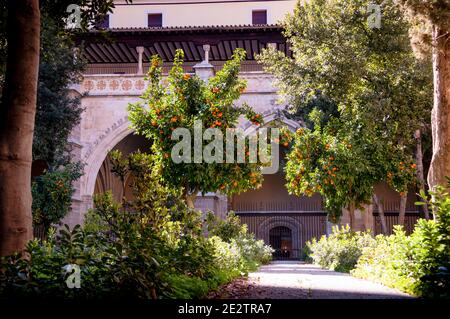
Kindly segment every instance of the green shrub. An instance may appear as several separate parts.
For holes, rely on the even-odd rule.
[[[271,247],[265,244],[263,240],[256,240],[254,234],[246,233],[242,234],[235,239],[234,240],[239,248],[244,260],[246,260],[248,267],[251,271],[257,269],[260,265],[264,264],[268,264],[272,259],[272,255],[274,251]]]
[[[342,272],[348,272],[353,269],[362,253],[363,248],[374,244],[374,240],[369,232],[354,232],[348,227],[334,227],[331,235],[327,236],[322,236],[319,240],[313,239],[306,244],[306,259],[310,260],[324,268]]]
[[[208,284],[208,282],[197,277],[191,277],[186,275],[178,274],[171,274],[167,276],[166,275],[165,279],[170,287],[172,287],[171,291],[167,293],[167,297],[175,299],[184,299],[197,298],[201,297],[205,295],[209,292],[211,288]]]
[[[0,298],[23,297],[93,298],[101,297],[126,298],[199,298],[218,286],[244,274],[271,259],[271,249],[255,239],[232,213],[226,221],[214,220],[216,228],[209,224],[212,233],[219,235],[206,238],[203,234],[204,226],[200,212],[189,209],[181,199],[180,191],[175,191],[162,184],[160,176],[160,163],[151,155],[136,153],[125,159],[117,151],[113,155],[113,172],[120,175],[132,173],[134,177],[132,187],[135,197],[130,201],[115,202],[111,192],[94,197],[95,208],[88,212],[83,230],[79,225],[71,230],[66,226],[56,235],[52,234],[47,241],[31,241],[25,252],[27,259],[19,254],[2,258],[0,262]],[[68,276],[67,265],[79,265],[81,272],[81,289],[69,289],[65,283]]]
[[[375,245],[365,249],[352,274],[358,277],[373,280],[418,296],[429,298],[450,298],[450,197],[440,188],[437,192],[432,193],[433,199],[430,204],[435,215],[435,220],[426,220],[422,219],[418,221],[411,236],[406,235],[401,226],[397,227],[394,234],[390,236],[377,236]]]
[[[206,215],[206,220],[208,233],[212,236],[216,236],[220,237],[223,241],[230,242],[234,238],[236,238],[242,234],[247,233],[247,227],[245,224],[241,224],[239,216],[236,216],[234,212],[230,211],[227,215],[225,220],[217,217],[214,213],[210,212]]]
[[[359,259],[355,269],[351,271],[351,274],[357,277],[371,280],[382,283],[388,286],[395,287],[410,293],[413,292],[408,288],[413,284],[414,278],[410,277],[407,270],[412,261],[411,252],[411,239],[399,225],[394,230],[394,234],[390,236],[378,235],[375,239],[375,244],[363,249],[363,253]]]
[[[221,219],[212,213],[208,213],[206,218],[207,228],[210,236],[219,238],[224,241],[231,244],[230,249],[234,251],[237,250],[241,259],[241,268],[244,273],[257,269],[260,265],[269,263],[272,259],[273,249],[264,243],[264,241],[256,239],[254,234],[248,232],[247,225],[241,224],[239,216],[236,216],[234,212],[229,212],[226,219]]]
[[[435,215],[435,219],[431,221],[422,220],[418,221],[414,232],[411,237],[413,242],[413,255],[414,263],[413,272],[415,277],[419,278],[413,287],[413,291],[420,296],[446,298],[450,298],[450,195],[441,188],[431,194],[433,199],[430,205]],[[425,197],[423,193],[421,197]]]
[[[33,220],[33,224],[36,225],[43,226],[46,231],[53,224],[58,222],[68,214],[72,203],[72,196],[75,190],[71,184],[81,176],[81,166],[77,164],[69,164],[60,170],[52,171],[46,171],[43,175],[36,177],[32,184],[32,194],[33,200],[32,204]]]
[[[66,225],[60,232],[58,236],[50,236],[49,240],[41,242],[34,240],[29,242],[25,252],[29,258],[23,258],[18,254],[2,258],[0,265],[0,298],[31,297],[37,297],[44,298],[48,297],[57,298],[92,298],[106,296],[105,292],[115,288],[111,260],[106,252],[101,253],[92,245],[84,244],[87,239],[79,226],[70,231]],[[82,289],[68,289],[66,282],[69,272],[64,268],[72,263],[80,266],[81,271]],[[127,291],[122,290],[125,296]]]

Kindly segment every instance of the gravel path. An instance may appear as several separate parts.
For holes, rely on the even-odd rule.
[[[284,262],[272,262],[270,265],[262,266],[258,272],[250,273],[248,279],[240,279],[222,288],[218,294],[209,296],[211,298],[252,299],[386,299],[413,298],[410,296],[398,291],[373,282],[356,278],[346,274],[322,269],[314,265],[297,262],[282,261]]]

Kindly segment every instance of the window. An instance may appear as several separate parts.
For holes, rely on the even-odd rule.
[[[99,29],[107,29],[109,28],[110,16],[108,13],[107,15],[105,15],[104,19],[98,23],[97,22],[96,28]]]
[[[160,13],[156,13],[158,14],[148,14],[148,27],[162,27],[162,14]]]
[[[252,24],[255,25],[263,24],[267,24],[267,10],[253,10],[252,13]]]

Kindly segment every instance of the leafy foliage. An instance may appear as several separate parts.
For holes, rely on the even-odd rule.
[[[355,276],[366,279],[373,280],[418,296],[428,298],[450,298],[450,196],[440,187],[436,192],[431,192],[432,200],[428,199],[423,192],[422,197],[432,208],[435,215],[435,220],[419,219],[413,232],[409,237],[400,225],[395,226],[394,234],[389,236],[381,235],[374,237],[369,233],[354,232],[347,228],[338,229],[336,226],[330,236],[322,236],[319,240],[315,239],[308,242],[306,248],[306,259],[323,267],[339,271],[348,272]]]
[[[209,212],[206,217],[206,221],[208,233],[212,236],[217,236],[226,242],[230,242],[232,238],[235,238],[239,236],[239,234],[244,234],[247,232],[246,225],[242,225],[239,217],[234,214],[234,212],[229,212],[225,220],[217,217],[213,212]]]
[[[321,115],[320,120],[320,126],[322,127],[326,126],[331,119],[335,118],[339,118],[340,114],[337,105],[331,100],[322,94],[321,92],[317,91],[312,96],[312,97],[307,94],[297,97],[298,100],[294,100],[290,102],[295,102],[295,104],[290,104],[284,112],[287,117],[304,123],[307,128],[312,129],[314,128],[314,122],[309,115],[315,110],[320,111]]]
[[[18,255],[4,257],[0,263],[0,297],[9,298],[18,296],[72,298],[94,298],[109,297],[125,299],[176,298],[187,298],[200,297],[221,284],[244,274],[271,258],[271,249],[246,232],[246,227],[240,227],[238,232],[227,233],[221,230],[236,228],[236,219],[232,217],[231,226],[224,222],[216,230],[211,224],[210,231],[216,234],[228,233],[227,242],[217,236],[206,238],[203,234],[204,225],[200,212],[189,209],[180,198],[181,193],[165,185],[161,178],[161,163],[156,156],[137,152],[124,159],[119,152],[114,154],[114,171],[134,175],[132,186],[135,198],[118,203],[114,202],[111,192],[96,196],[95,208],[87,213],[84,229],[78,226],[71,230],[66,225],[57,236],[51,235],[46,242],[31,241],[24,252],[28,258]],[[81,271],[81,289],[68,289],[65,282],[68,276],[65,265],[77,264]]]
[[[68,34],[60,30],[54,18],[44,13],[42,16],[41,45],[35,127],[33,145],[33,160],[43,161],[49,169],[32,181],[33,211],[33,224],[43,226],[46,231],[50,225],[58,222],[67,215],[71,204],[71,197],[74,191],[73,182],[81,177],[82,163],[71,163],[71,146],[68,140],[69,136],[73,129],[79,122],[82,111],[80,97],[74,97],[70,92],[69,85],[81,81],[81,72],[84,68],[85,63],[81,56],[74,53],[74,45]]]
[[[292,46],[293,58],[287,57],[280,51],[276,51],[272,48],[267,49],[258,58],[269,72],[275,75],[280,92],[287,97],[294,110],[317,98],[318,94],[330,102],[335,104],[350,117],[360,107],[362,111],[370,109],[372,113],[366,113],[372,120],[394,122],[398,116],[414,116],[408,120],[414,125],[415,116],[423,112],[423,103],[406,103],[423,96],[429,100],[431,74],[428,65],[423,65],[414,59],[409,41],[408,30],[409,25],[404,19],[400,10],[392,1],[384,1],[381,6],[383,14],[381,28],[371,28],[367,22],[368,15],[365,11],[370,1],[365,0],[343,1],[315,0],[298,3],[293,13],[288,15],[282,22],[287,39]],[[408,87],[418,91],[427,90],[425,94],[412,94],[404,89]],[[415,88],[411,83],[415,84],[423,78],[428,86]],[[396,109],[402,112],[393,113]],[[407,110],[404,105],[409,105]]]
[[[432,99],[432,84],[429,64],[416,60],[411,48],[408,34],[409,24],[404,18],[400,8],[392,1],[375,1],[382,7],[382,23],[380,28],[373,28],[367,23],[368,15],[365,8],[374,1],[363,0],[348,1],[314,0],[310,1],[299,1],[293,13],[288,15],[282,23],[293,52],[292,58],[273,48],[266,49],[258,58],[264,65],[267,71],[275,75],[280,93],[287,98],[294,114],[309,114],[307,121],[310,130],[302,129],[294,137],[293,149],[288,158],[287,172],[288,188],[290,192],[299,195],[310,195],[316,191],[324,196],[330,217],[336,221],[343,207],[352,208],[370,201],[375,183],[385,181],[398,192],[404,195],[415,181],[415,165],[413,158],[415,144],[414,131],[428,125]]]
[[[114,0],[63,0],[59,1],[47,0],[41,0],[39,4],[41,15],[41,27],[44,35],[48,23],[51,23],[51,28],[56,28],[53,30],[58,30],[58,37],[53,39],[49,37],[49,41],[53,40],[57,43],[54,47],[58,49],[60,39],[63,38],[67,39],[75,33],[80,29],[72,29],[66,28],[69,15],[68,8],[69,5],[79,5],[81,17],[80,24],[81,30],[87,31],[90,27],[97,25],[104,20],[105,16],[114,9]],[[0,96],[3,85],[5,68],[7,57],[7,44],[6,40],[8,9],[7,0],[0,0],[0,86]],[[126,0],[127,3],[132,3],[132,0]],[[50,51],[54,48],[48,47]],[[42,39],[44,43],[46,39]]]
[[[72,230],[65,226],[60,232],[58,236],[50,236],[49,241],[41,242],[35,240],[28,243],[26,253],[29,258],[24,258],[19,254],[2,258],[0,274],[0,298],[6,298],[27,297],[42,298],[50,297],[63,298],[88,297],[93,298],[97,296],[101,297],[103,291],[100,287],[110,284],[105,276],[101,281],[96,280],[108,272],[108,267],[103,263],[102,256],[98,256],[94,246],[85,244],[86,238],[79,225]],[[65,270],[65,266],[75,263],[82,267],[83,288],[79,291],[75,289],[68,289],[66,283],[69,273]]]
[[[325,201],[325,206],[331,220],[335,221],[339,219],[343,207],[347,207],[353,204],[357,207],[371,199],[375,177],[370,169],[367,150],[367,145],[353,144],[354,140],[347,138],[349,136],[333,135],[333,128],[324,130],[317,126],[313,132],[308,129],[299,129],[294,136],[294,144],[291,152],[288,156],[288,161],[286,167],[287,190],[294,194],[311,196],[316,192],[321,194]]]
[[[411,27],[410,31],[412,43],[419,56],[429,56],[431,45],[432,47],[432,31],[433,25],[449,33],[450,29],[450,3],[445,0],[396,0],[402,7],[411,23]]]
[[[369,232],[353,232],[348,226],[340,228],[336,226],[330,236],[323,236],[318,240],[314,239],[306,243],[307,254],[306,258],[319,265],[324,268],[342,272],[350,272],[355,266],[362,253],[364,247],[369,247],[374,244],[374,240]]]
[[[201,121],[201,128],[203,132],[208,128],[219,128],[225,138],[227,128],[236,128],[240,116],[246,116],[248,120],[257,125],[262,124],[262,116],[256,113],[246,104],[238,106],[234,103],[245,89],[246,85],[245,81],[238,78],[240,67],[240,62],[244,59],[245,51],[238,48],[234,53],[233,58],[225,63],[224,67],[205,84],[198,76],[184,73],[182,68],[183,52],[178,50],[174,60],[174,64],[166,81],[162,79],[161,59],[157,56],[153,57],[148,74],[149,85],[147,91],[143,94],[141,102],[129,105],[129,118],[136,132],[154,141],[152,148],[154,153],[162,163],[162,175],[165,182],[174,187],[184,187],[185,198],[195,196],[199,192],[211,192],[220,191],[227,194],[239,193],[249,189],[257,188],[261,185],[262,177],[259,164],[248,163],[248,154],[245,163],[206,163],[204,160],[201,164],[194,161],[194,151],[189,156],[190,162],[175,163],[170,156],[173,148],[179,142],[171,139],[172,133],[176,128],[186,128],[194,137],[194,121]]]
[[[363,253],[354,270],[352,270],[352,274],[358,277],[370,279],[411,293],[411,290],[408,291],[408,287],[411,287],[415,279],[408,274],[409,265],[412,261],[411,253],[411,238],[407,236],[400,226],[396,226],[394,230],[394,234],[390,236],[386,236],[380,235],[375,238],[376,243],[370,247],[364,249]]]
[[[237,246],[241,256],[242,262],[247,265],[243,268],[253,270],[262,264],[267,264],[272,258],[273,249],[265,244],[263,240],[256,240],[254,233],[248,233],[247,225],[241,223],[239,216],[236,216],[234,212],[228,212],[226,219],[221,219],[212,213],[209,213],[206,218],[207,229],[210,236],[217,237],[223,241]]]
[[[49,171],[35,179],[32,184],[32,190],[33,202],[32,204],[33,220],[34,225],[43,225],[46,230],[51,225],[58,222],[67,215],[72,203],[72,197],[74,190],[72,186],[72,182],[81,176],[79,165],[68,165],[57,171]]]
[[[68,138],[72,130],[79,122],[82,111],[80,98],[70,94],[69,84],[79,83],[81,79],[81,73],[86,65],[80,54],[74,54],[74,45],[69,36],[59,30],[55,22],[51,17],[42,16],[41,46],[38,89],[34,138],[33,143],[33,160],[44,160],[48,166],[54,169],[61,165],[65,165],[70,162],[70,146],[68,142]]]

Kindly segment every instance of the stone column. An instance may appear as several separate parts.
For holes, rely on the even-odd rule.
[[[364,212],[364,210],[356,209],[355,212],[355,222],[354,220],[355,226],[355,230],[358,231],[364,231],[365,229]]]
[[[333,223],[328,220],[328,216],[327,218],[326,225],[326,234],[327,236],[331,235],[333,231],[333,227],[338,226],[340,225],[338,224]]]
[[[373,212],[372,205],[363,205],[363,209],[355,209],[354,231],[363,231],[369,229],[373,229],[373,224],[374,226],[372,212]],[[340,227],[350,225],[350,215],[348,209],[342,208],[343,213],[339,222]]]
[[[138,69],[137,74],[139,75],[143,75],[143,58],[144,48],[143,46],[139,46],[135,48],[138,53]]]
[[[215,201],[215,213],[220,217],[224,219],[226,217],[228,210],[228,197],[225,195],[220,194],[216,194]]]
[[[203,45],[204,55],[204,59],[202,62],[195,65],[193,67],[197,76],[204,81],[207,81],[210,77],[214,76],[214,66],[209,63],[209,57],[210,45]]]
[[[204,60],[200,63],[193,66],[195,72],[198,77],[204,81],[207,82],[210,77],[214,76],[214,66],[209,63],[209,57],[210,45],[206,44],[203,45],[204,55]],[[222,195],[215,192],[214,201],[213,205],[215,214],[222,218],[225,218],[227,213],[227,196]]]
[[[375,234],[375,223],[373,215],[373,204],[368,204],[370,205],[364,205],[364,226],[365,230],[371,230],[372,234]]]
[[[346,208],[342,208],[342,214],[338,223],[340,227],[350,226],[350,216],[349,212]]]

